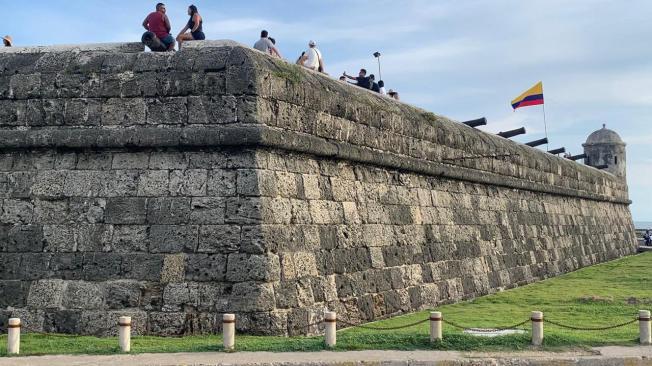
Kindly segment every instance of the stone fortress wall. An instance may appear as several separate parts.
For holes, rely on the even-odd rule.
[[[352,323],[360,323],[514,287],[633,253],[636,243],[625,181],[612,175],[468,127],[448,119],[299,68],[229,41],[190,42],[183,52],[160,54],[142,52],[141,45],[117,45],[0,51],[0,329],[8,316],[20,316],[29,331],[110,335],[120,314],[133,316],[136,333],[174,335],[219,332],[221,312],[236,312],[238,330],[256,334],[310,334],[318,329],[305,326],[320,319],[326,307]]]

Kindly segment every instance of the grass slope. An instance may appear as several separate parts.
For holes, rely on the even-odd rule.
[[[445,318],[465,326],[482,327],[497,327],[511,325],[528,319],[532,310],[543,311],[546,319],[575,326],[594,327],[623,323],[634,318],[638,310],[652,308],[652,287],[649,280],[652,275],[652,253],[646,253],[583,269],[576,272],[527,286],[487,296],[471,301],[439,307]],[[428,322],[420,325],[395,331],[381,331],[358,328],[345,329],[338,333],[338,350],[385,349],[407,350],[422,349],[459,350],[516,350],[529,348],[530,333],[492,338],[480,338],[467,335],[446,324],[444,328],[444,341],[433,345],[429,343]],[[102,338],[55,335],[22,335],[21,355],[66,354],[110,354],[119,352],[116,338]],[[602,331],[569,331],[546,322],[544,348],[550,350],[606,345],[635,345],[638,341],[638,324]],[[181,338],[137,337],[132,338],[132,352],[140,353],[221,351],[221,336],[194,336]],[[236,336],[236,346],[239,351],[316,351],[324,349],[322,337],[268,337]],[[423,311],[366,325],[380,327],[391,327],[409,324],[428,317],[428,311]],[[0,338],[0,356],[6,356],[6,335]],[[529,323],[522,327],[528,330]]]

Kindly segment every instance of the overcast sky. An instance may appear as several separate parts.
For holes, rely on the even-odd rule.
[[[483,130],[494,132],[525,126],[529,134],[515,139],[524,142],[543,137],[544,130],[541,106],[531,107],[512,112],[510,101],[538,81],[543,80],[550,148],[565,147],[574,154],[583,152],[581,145],[589,134],[605,123],[627,141],[628,179],[634,220],[652,222],[652,165],[650,116],[652,111],[652,21],[652,2],[643,0],[620,1],[592,0],[500,1],[352,0],[344,1],[281,0],[195,1],[205,20],[204,26],[208,39],[232,39],[250,45],[256,41],[261,29],[268,29],[286,58],[295,60],[311,39],[316,40],[324,55],[327,72],[336,77],[344,71],[354,74],[361,66],[378,73],[374,50],[382,53],[382,75],[387,87],[399,90],[403,100],[436,113],[461,121],[486,116],[490,123]],[[142,32],[141,22],[156,2],[136,0],[32,0],[24,2],[0,0],[0,33],[12,35],[18,45],[41,45],[122,41],[138,41]],[[187,21],[186,9],[189,3],[174,0],[166,2],[175,35]]]

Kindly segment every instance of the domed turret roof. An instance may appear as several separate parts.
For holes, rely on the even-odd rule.
[[[594,132],[587,137],[586,145],[601,144],[624,144],[623,140],[620,137],[615,131],[606,128],[606,125],[603,124],[603,128]]]

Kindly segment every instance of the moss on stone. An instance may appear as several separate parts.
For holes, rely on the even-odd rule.
[[[438,120],[438,116],[431,112],[424,112],[422,115],[425,119],[431,122],[437,122]]]
[[[303,76],[298,66],[285,63],[276,63],[277,69],[272,72],[272,75],[286,80],[294,85],[299,83],[303,80]]]

